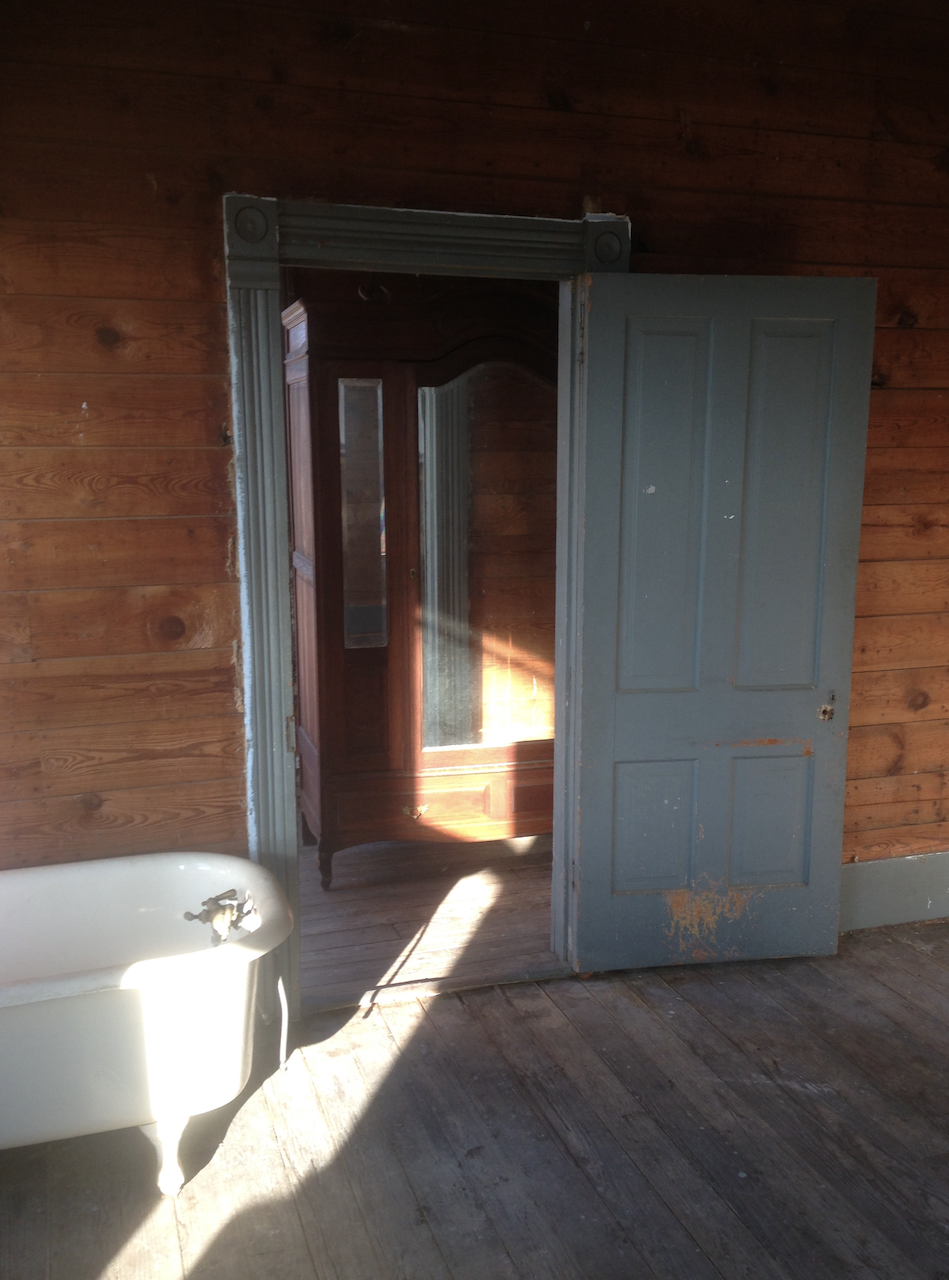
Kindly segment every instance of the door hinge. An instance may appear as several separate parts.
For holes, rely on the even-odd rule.
[[[293,714],[286,718],[286,734],[287,750],[290,754],[297,755],[296,731],[295,718]]]

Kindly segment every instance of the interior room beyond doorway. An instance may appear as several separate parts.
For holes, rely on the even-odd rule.
[[[556,451],[557,289],[549,283],[298,270],[289,275],[285,326],[296,609],[295,644],[303,832],[302,996],[305,1003],[345,1003],[374,991],[428,983],[440,988],[564,971],[549,948],[553,758]],[[316,841],[324,894],[312,892]]]

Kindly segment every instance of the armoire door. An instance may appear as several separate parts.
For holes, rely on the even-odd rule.
[[[854,604],[874,314],[873,280],[658,277],[603,275],[578,285],[573,453],[561,508],[571,527],[573,597],[563,596],[561,650],[572,654],[565,698],[562,830],[567,848],[566,951],[578,969],[604,970],[728,959],[831,953],[836,947]]]

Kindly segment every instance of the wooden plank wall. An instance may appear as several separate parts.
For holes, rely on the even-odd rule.
[[[698,0],[691,4],[556,0],[337,0],[336,8],[300,0],[242,2],[6,0],[0,20],[0,510],[3,556],[0,862],[9,865],[187,845],[240,848],[243,745],[233,666],[237,635],[219,199],[225,192],[571,218],[596,208],[629,214],[635,229],[634,270],[877,275],[880,280],[879,324],[858,630],[846,856],[872,857],[949,846],[946,772],[949,719],[949,14],[941,0]]]
[[[552,739],[554,722],[556,478],[557,409],[555,388],[531,373],[504,365],[474,371],[467,385],[472,474],[469,554],[469,622],[476,638],[471,647],[472,726],[476,741],[500,743]],[[553,803],[549,788],[545,787],[545,808]]]

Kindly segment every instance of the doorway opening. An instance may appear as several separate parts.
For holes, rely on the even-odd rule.
[[[567,971],[549,949],[553,804],[558,288],[554,282],[297,269],[286,272],[285,343],[295,610],[294,640],[301,820],[302,996],[306,1004],[348,1003],[410,988],[436,989]]]

